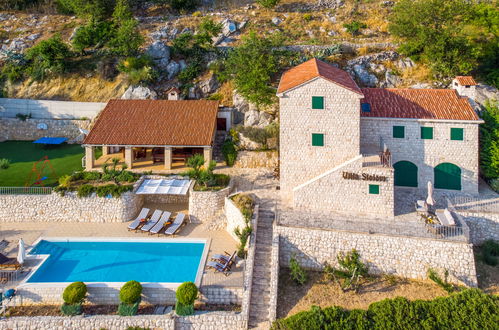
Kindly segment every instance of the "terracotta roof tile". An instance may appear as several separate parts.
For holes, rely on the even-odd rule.
[[[470,76],[456,76],[455,80],[456,79],[460,85],[465,86],[473,86],[477,85],[476,81]]]
[[[361,95],[362,95],[361,90],[347,72],[317,59],[314,58],[290,69],[283,73],[278,89],[278,93],[281,93],[307,82],[317,77],[321,77]]]
[[[393,89],[371,88],[363,88],[362,91],[365,97],[361,102],[371,104],[371,112],[361,112],[362,117],[410,118],[423,119],[471,120],[480,120],[466,98],[459,96],[455,90],[447,89]]]
[[[218,109],[218,101],[195,100],[110,100],[106,106],[99,115],[92,129],[83,142],[85,144],[108,145],[159,145],[188,146],[206,146],[211,145],[215,128]]]

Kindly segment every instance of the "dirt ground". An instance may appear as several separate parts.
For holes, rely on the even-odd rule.
[[[475,248],[476,272],[477,270],[479,288],[488,294],[492,294],[499,295],[499,265],[493,266],[487,265],[483,262],[481,260],[480,252],[479,248]]]
[[[348,309],[366,309],[371,303],[382,300],[386,298],[393,298],[401,296],[411,300],[424,299],[432,299],[441,296],[448,295],[445,291],[432,282],[407,280],[395,277],[373,277],[363,284],[357,293],[350,291],[344,293],[336,283],[327,281],[321,272],[308,272],[309,278],[308,282],[303,286],[299,286],[294,283],[289,276],[289,271],[286,269],[281,269],[279,283],[279,293],[277,311],[277,316],[280,318],[289,316],[308,309],[313,305],[323,307],[327,307],[335,305]]]

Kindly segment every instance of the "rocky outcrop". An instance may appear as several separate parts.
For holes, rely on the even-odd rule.
[[[158,98],[157,94],[155,91],[143,86],[130,86],[125,92],[122,96],[121,99],[153,99],[153,100]]]
[[[167,45],[160,41],[156,41],[146,49],[146,54],[151,57],[155,64],[161,69],[168,72],[168,68],[170,57],[170,50]]]

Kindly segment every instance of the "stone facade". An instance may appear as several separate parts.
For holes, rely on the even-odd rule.
[[[479,213],[458,211],[470,229],[470,239],[473,244],[480,245],[485,241],[490,239],[494,240],[499,241],[499,213]]]
[[[236,330],[247,329],[247,320],[243,317],[242,313],[228,312],[197,312],[195,315],[186,317],[175,317],[175,330],[187,330],[194,329],[205,330],[232,329]]]
[[[0,141],[5,140],[10,140],[29,141],[36,140],[42,137],[67,137],[69,143],[75,143],[83,141],[83,136],[79,129],[81,128],[88,130],[91,122],[90,120],[76,120],[62,119],[58,120],[54,119],[26,119],[24,122],[16,118],[0,118]],[[46,125],[46,129],[39,129],[38,125],[42,126]]]
[[[276,320],[277,316],[278,289],[279,274],[280,266],[279,258],[280,244],[280,236],[276,228],[277,226],[274,220],[273,227],[273,233],[271,251],[271,261],[270,263],[271,267],[270,292],[270,296],[269,321],[272,322]]]
[[[411,237],[365,234],[343,231],[277,226],[276,229],[280,236],[280,264],[284,266],[289,265],[290,256],[295,255],[300,264],[305,268],[321,270],[325,261],[337,267],[337,254],[342,251],[346,252],[356,248],[362,259],[368,264],[370,272],[374,274],[386,273],[414,279],[426,279],[428,268],[432,268],[442,272],[446,268],[449,272],[449,280],[453,282],[473,286],[477,286],[477,279],[472,245],[466,243]]]
[[[251,220],[251,224],[253,229],[248,242],[248,249],[246,258],[245,262],[244,283],[244,287],[243,298],[241,306],[241,313],[246,321],[245,330],[249,321],[250,309],[250,305],[253,286],[254,263],[256,250],[256,237],[258,229],[259,213],[259,205],[255,205],[253,216]]]
[[[234,230],[237,228],[243,229],[246,225],[245,220],[241,212],[237,206],[233,203],[231,199],[225,198],[224,208],[226,220],[226,231],[235,239],[233,240],[239,241],[239,238],[234,234]]]
[[[45,195],[0,195],[0,222],[24,222],[28,221],[33,222],[125,222],[135,217],[139,211],[143,203],[142,196],[129,192],[123,194],[118,198],[109,198],[97,197],[95,193],[90,197],[78,198],[76,192],[70,192],[62,196],[56,193]]]
[[[268,168],[276,168],[279,162],[278,157],[277,151],[239,151],[234,167],[239,168],[259,168],[263,167]]]
[[[359,155],[360,151],[360,95],[336,84],[319,77],[285,92],[279,96],[280,108],[280,185],[282,193],[286,196],[290,195],[293,188]],[[312,110],[312,96],[324,96],[324,110]],[[312,146],[312,133],[324,133],[324,146]]]
[[[298,209],[307,209],[321,211],[335,211],[345,213],[352,213],[366,215],[394,217],[394,200],[393,169],[380,167],[363,167],[363,160],[361,155],[336,168],[321,175],[293,189],[293,205]],[[366,178],[385,178],[385,181],[362,180],[364,174]],[[377,189],[377,194],[372,193],[372,189]]]
[[[233,181],[232,178],[227,188],[225,188],[218,191],[195,191],[192,186],[189,191],[189,211],[190,221],[193,223],[206,223],[211,221],[218,216],[221,212],[225,202],[225,198],[230,194],[233,186]]]
[[[418,167],[418,188],[426,190],[428,180],[434,182],[434,167],[442,163],[451,163],[457,165],[461,170],[462,192],[472,194],[478,194],[478,172],[479,161],[478,156],[479,126],[476,122],[442,121],[384,118],[361,118],[361,139],[362,149],[370,150],[376,147],[381,141],[390,150],[394,164],[400,161],[410,161]],[[463,128],[464,140],[450,140],[450,128]],[[420,135],[421,127],[433,127],[433,139],[421,139]],[[393,126],[405,126],[405,138],[393,138]]]

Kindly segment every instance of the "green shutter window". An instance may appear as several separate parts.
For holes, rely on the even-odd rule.
[[[433,127],[421,127],[421,139],[433,139]]]
[[[369,186],[369,194],[379,194],[379,185],[371,184]]]
[[[451,140],[457,140],[461,141],[464,140],[464,132],[463,128],[451,128]]]
[[[405,136],[405,127],[403,126],[393,126],[393,138],[404,138]]]
[[[324,134],[314,133],[312,135],[312,146],[324,146]]]
[[[312,109],[324,109],[324,97],[320,96],[312,96]]]

